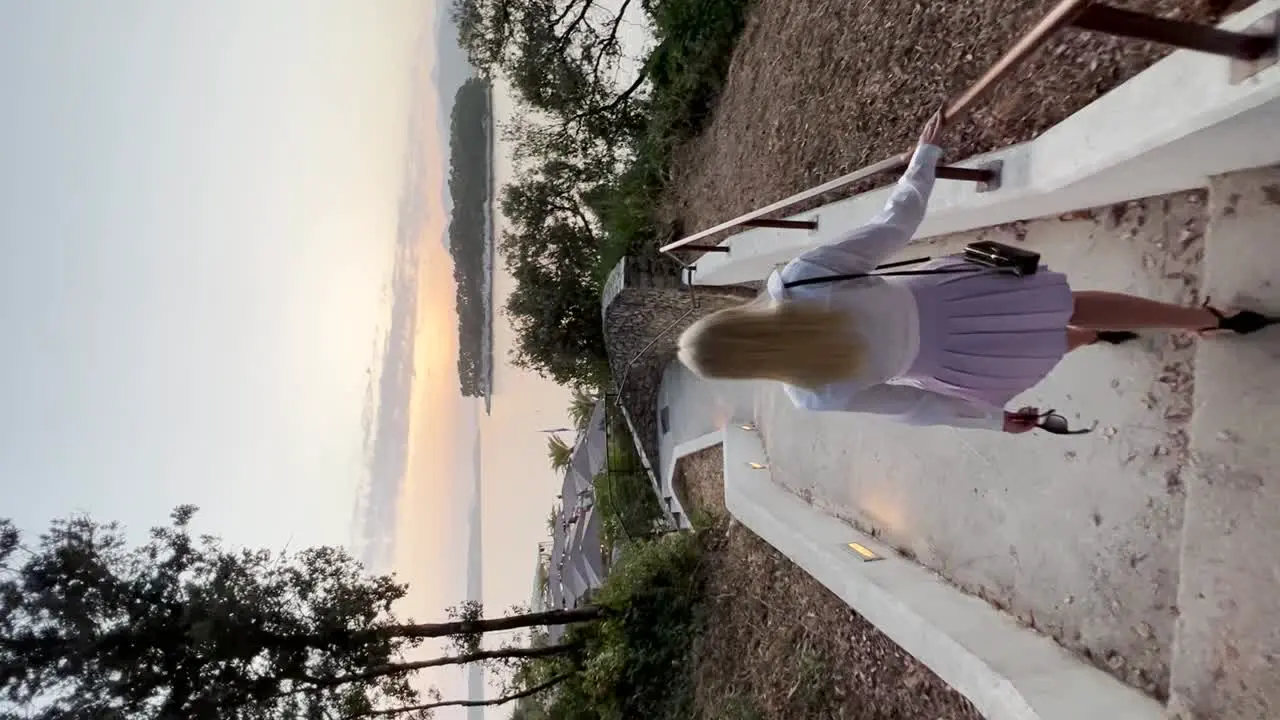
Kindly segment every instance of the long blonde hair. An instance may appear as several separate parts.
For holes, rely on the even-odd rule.
[[[811,302],[792,300],[775,301],[764,295],[751,302],[722,310],[702,318],[683,332],[678,341],[678,356],[684,364],[700,377],[722,379],[768,379],[812,389],[848,378],[858,370],[865,356],[864,347],[846,315]]]

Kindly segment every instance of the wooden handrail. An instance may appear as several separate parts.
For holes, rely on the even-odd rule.
[[[776,211],[823,194],[868,177],[881,173],[904,167],[910,159],[910,153],[903,153],[858,170],[751,212],[661,247],[659,251],[668,252],[724,230],[736,227],[747,221],[759,218]]]
[[[946,104],[943,115],[946,120],[953,121],[971,111],[975,103],[989,93],[1005,77],[1031,58],[1057,32],[1067,26],[1090,5],[1090,0],[1062,0],[1031,29],[1026,33],[982,76],[957,97]],[[740,226],[745,222],[756,219],[878,174],[900,169],[907,165],[911,156],[911,152],[903,152],[748,213],[663,246],[659,250],[667,253],[717,233]]]
[[[1018,40],[987,72],[956,98],[947,104],[943,119],[953,120],[967,114],[975,102],[985,96],[1006,76],[1034,56],[1052,36],[1067,26],[1091,4],[1090,0],[1062,0],[1043,17],[1040,22]]]

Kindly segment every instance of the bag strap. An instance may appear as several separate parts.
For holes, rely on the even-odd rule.
[[[784,283],[783,287],[787,289],[798,287],[831,282],[832,283],[868,277],[905,276],[969,273],[982,270],[967,268],[939,268],[923,270],[912,270],[888,272],[877,272],[887,269],[918,264],[931,260],[933,257],[923,257],[879,265],[868,272],[813,277]]]

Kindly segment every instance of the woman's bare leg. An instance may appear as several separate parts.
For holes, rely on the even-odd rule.
[[[1152,329],[1187,330],[1194,331],[1217,327],[1218,319],[1206,308],[1181,306],[1125,294],[1102,291],[1075,291],[1074,295],[1074,312],[1069,322],[1072,326],[1092,330],[1129,330]]]
[[[1098,339],[1096,330],[1068,326],[1067,331],[1068,353],[1078,348],[1088,346],[1096,343]]]

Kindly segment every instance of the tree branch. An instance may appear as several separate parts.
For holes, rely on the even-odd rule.
[[[629,87],[607,104],[586,110],[574,116],[565,122],[562,127],[578,122],[590,116],[615,109],[632,96],[642,86],[648,75],[648,67],[642,67],[636,79]]]
[[[585,231],[593,237],[595,236],[595,231],[589,219],[582,211],[578,203],[563,204],[553,201],[549,201],[547,206],[553,209],[569,213],[577,219]]]
[[[566,19],[570,11],[572,10],[579,0],[571,0],[565,7],[562,13],[555,19],[551,25],[553,28],[557,26]],[[590,5],[590,0],[588,0],[588,5]]]
[[[574,673],[564,673],[539,684],[519,692],[487,700],[458,700],[446,701],[378,710],[346,716],[346,720],[354,720],[358,718],[379,717],[387,717],[412,712],[425,711],[443,707],[486,707],[499,706],[517,700],[532,696],[551,688],[571,677]]]
[[[552,54],[557,54],[564,51],[568,46],[571,41],[574,31],[584,22],[589,11],[593,4],[592,0],[586,0],[581,11],[567,27],[553,51]],[[554,33],[554,24],[551,29]]]
[[[592,76],[599,83],[600,66],[607,52],[611,52],[615,51],[618,45],[617,35],[629,4],[633,0],[624,0],[618,11],[611,25],[610,32],[602,42],[602,46],[596,57],[593,67]]]

